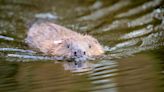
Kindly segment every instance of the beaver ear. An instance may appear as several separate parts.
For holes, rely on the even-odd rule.
[[[57,45],[62,43],[64,41],[62,40],[55,40],[54,43],[55,44]]]

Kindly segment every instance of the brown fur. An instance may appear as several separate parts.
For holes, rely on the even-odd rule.
[[[96,39],[91,36],[87,35],[83,35],[66,28],[63,27],[52,23],[50,22],[46,22],[42,23],[36,23],[32,25],[28,32],[27,36],[26,41],[32,48],[36,48],[40,50],[42,52],[49,55],[65,56],[66,57],[71,58],[75,56],[74,53],[75,52],[77,52],[77,54],[83,57],[83,56],[90,57],[100,55],[102,55],[104,52],[102,47]]]

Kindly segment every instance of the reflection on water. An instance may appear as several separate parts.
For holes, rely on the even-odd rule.
[[[164,51],[163,47],[164,43],[164,15],[163,0],[139,0],[135,1],[131,0],[82,0],[59,0],[61,1],[53,0],[37,0],[33,1],[17,0],[0,0],[0,72],[0,92],[89,92],[132,92],[130,91],[139,92],[163,92],[163,75],[164,71],[163,64],[164,59],[163,57]],[[48,19],[54,22],[72,29],[81,33],[93,35],[95,37],[103,44],[106,51],[104,57],[84,62],[67,62],[61,57],[57,57],[47,56],[41,53],[35,51],[27,46],[24,42],[27,30],[27,24],[37,18]]]
[[[92,63],[87,61],[85,62],[86,61],[80,62],[66,62],[66,60],[63,64],[65,70],[69,70],[73,72],[79,72],[77,73],[88,71],[93,70],[94,67]]]

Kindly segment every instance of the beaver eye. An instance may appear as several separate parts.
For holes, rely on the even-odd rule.
[[[89,49],[90,48],[93,46],[89,45]]]

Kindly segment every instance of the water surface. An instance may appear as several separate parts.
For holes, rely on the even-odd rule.
[[[164,0],[136,0],[138,1],[130,0],[45,0],[0,0],[0,92],[132,92],[163,92],[164,79],[163,75],[164,71],[164,30]],[[103,46],[106,52],[104,58],[97,59],[79,64],[75,64],[74,62],[66,62],[61,60],[61,58],[56,58],[60,61],[56,61],[49,57],[35,51],[27,46],[24,41],[28,29],[27,24],[37,18],[41,18],[50,20],[78,32],[91,35],[98,39]]]

